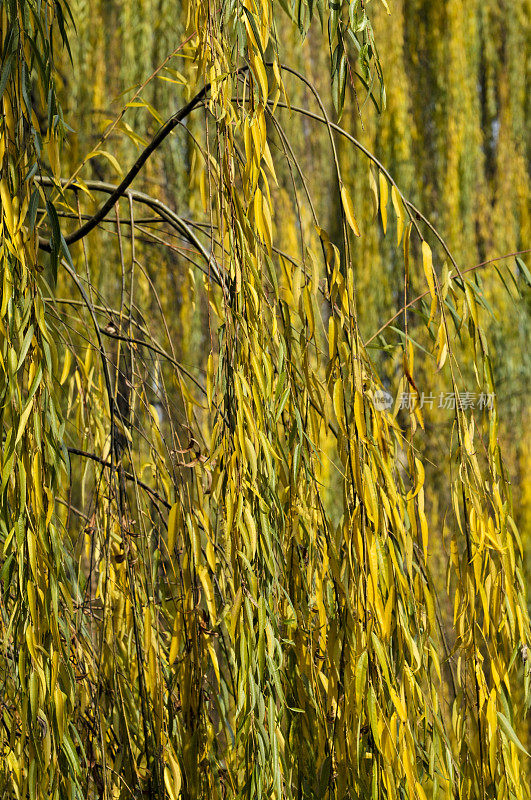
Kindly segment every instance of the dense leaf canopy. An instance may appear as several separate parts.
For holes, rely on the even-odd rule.
[[[327,798],[529,798],[530,625],[525,589],[531,507],[529,476],[529,234],[527,2],[405,0],[299,0],[224,2],[161,0],[0,0],[0,415],[3,437],[0,496],[0,793],[8,799],[139,798]]]

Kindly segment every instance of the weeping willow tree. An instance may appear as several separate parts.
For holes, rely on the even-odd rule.
[[[409,4],[398,8],[399,33],[385,34],[386,7],[367,10],[363,2],[267,3],[140,2],[131,4],[4,0],[1,7],[0,336],[3,447],[0,497],[1,609],[0,789],[7,798],[452,798],[528,798],[529,623],[523,566],[524,548],[501,451],[495,376],[506,356],[502,341],[493,346],[489,313],[500,296],[477,278],[476,253],[466,247],[475,219],[460,209],[455,192],[473,191],[458,175],[471,167],[466,152],[476,133],[456,84],[448,96],[471,125],[468,140],[457,137],[458,116],[449,121],[450,158],[435,164],[435,184],[445,175],[445,203],[432,203],[436,224],[417,207],[438,198],[415,188],[414,140],[398,111],[387,124],[385,106],[399,108],[403,75],[392,69],[384,87],[380,57],[399,60]],[[452,390],[447,436],[437,437],[421,399],[444,384]],[[126,97],[118,114],[109,109],[106,70],[118,45]],[[74,133],[63,120],[60,98],[103,119]],[[431,482],[430,444],[435,436],[447,469]],[[479,250],[481,262],[525,248],[518,235],[503,251]],[[384,388],[408,393],[407,408],[388,404]],[[424,26],[407,34],[425,44],[440,21]],[[366,139],[386,129],[380,161]],[[513,280],[520,295],[529,274],[522,259]],[[497,61],[492,52],[482,54],[492,88]],[[463,30],[455,2],[446,11],[455,32]],[[497,101],[486,92],[485,112],[492,121]],[[429,65],[434,71],[449,58],[443,48]],[[455,40],[449,63],[463,65]],[[472,390],[485,400],[475,408],[467,400]],[[410,81],[422,69],[413,59]]]

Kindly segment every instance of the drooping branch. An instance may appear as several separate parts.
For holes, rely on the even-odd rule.
[[[81,239],[93,230],[104,219],[120,197],[124,194],[149,158],[167,137],[204,99],[210,88],[210,84],[206,84],[187,104],[180,109],[162,126],[142,152],[125,177],[92,218],[66,237],[65,242],[69,245]],[[52,249],[50,239],[39,239],[39,248],[50,253]]]
[[[367,346],[374,340],[406,310],[430,294],[429,289],[418,295],[403,306],[378,329],[365,343]],[[466,268],[461,270],[463,275],[485,267],[500,261],[530,253],[531,249],[526,249],[499,256]]]
[[[189,223],[174,212],[171,208],[161,201],[143,192],[122,187],[124,182],[119,185],[101,181],[85,181],[87,188],[109,194],[109,198],[94,216],[90,217],[79,229],[65,238],[67,244],[77,241],[87,234],[103,221],[121,196],[126,194],[132,199],[145,205],[158,214],[159,218],[171,226],[192,245],[203,258],[209,268],[208,277],[212,278],[217,285],[222,286],[224,282],[220,269],[213,254],[209,253],[191,229]],[[52,179],[45,177],[36,179],[41,185],[52,186],[57,185]],[[39,240],[39,247],[49,253],[48,245],[50,244],[48,240]],[[75,185],[63,178],[60,182],[61,186],[76,189]],[[93,221],[98,217],[97,223]]]
[[[141,480],[134,474],[122,469],[123,475],[126,480],[133,482],[139,487],[151,495],[153,499],[161,503],[167,509],[171,508],[171,504],[166,500],[150,486]],[[103,467],[112,471],[116,471],[119,466],[94,454],[74,447],[68,447],[68,451],[70,455],[76,455],[94,461]]]

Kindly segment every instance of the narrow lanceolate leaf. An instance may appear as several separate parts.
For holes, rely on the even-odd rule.
[[[335,381],[333,392],[333,402],[335,414],[343,433],[347,434],[344,404],[344,393],[342,380],[340,378]]]
[[[214,371],[214,362],[213,355],[211,352],[208,357],[207,364],[206,383],[207,393],[207,397],[209,408],[210,410],[212,406],[213,391]]]
[[[369,185],[371,193],[371,197],[373,206],[373,216],[376,217],[378,213],[379,205],[379,199],[378,188],[376,180],[374,176],[373,169],[371,165],[369,168]]]
[[[527,750],[524,747],[514,730],[510,722],[504,714],[497,710],[497,716],[501,726],[505,734],[509,740],[515,744],[518,749],[523,752],[526,756],[531,757]]]
[[[30,415],[33,408],[33,399],[27,405],[20,417],[15,443],[16,444],[20,441],[25,429]]]
[[[436,294],[434,277],[433,273],[432,252],[426,241],[422,241],[422,250],[423,268],[432,300],[436,300]]]
[[[345,186],[341,186],[341,196],[344,212],[349,226],[357,237],[361,236],[358,224],[354,215],[354,210],[352,201],[348,192]]]
[[[397,219],[397,245],[399,245],[403,234],[405,222],[405,214],[403,204],[399,193],[394,183],[391,189],[392,202]]]
[[[173,504],[168,517],[168,552],[171,554],[175,545],[181,511],[180,501]]]
[[[379,170],[379,179],[380,201],[380,208],[382,224],[384,234],[386,233],[387,225],[387,214],[388,192],[388,186],[387,181],[383,173]]]
[[[430,293],[431,299],[430,317],[429,319],[428,326],[430,324],[435,315],[437,304],[437,298],[431,249],[425,240],[422,243],[422,256],[423,268]]]
[[[531,274],[525,263],[522,258],[516,256],[516,263],[519,271],[522,275],[528,287],[531,287]]]
[[[70,349],[66,349],[65,354],[63,368],[59,381],[60,384],[63,385],[67,378],[72,364],[72,354]]]
[[[437,355],[436,353],[437,363],[437,370],[442,369],[446,360],[448,351],[447,342],[446,332],[445,327],[443,322],[441,321],[438,331],[436,341]]]
[[[363,441],[366,437],[366,430],[364,409],[362,393],[356,389],[354,399],[354,411],[356,426],[359,436]]]

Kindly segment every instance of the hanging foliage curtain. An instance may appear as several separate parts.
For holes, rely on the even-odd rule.
[[[392,10],[358,2],[274,3],[137,2],[125,3],[1,2],[0,283],[0,370],[3,443],[0,496],[1,607],[0,790],[8,798],[419,798],[528,797],[529,769],[524,714],[529,701],[528,626],[523,559],[525,550],[502,456],[496,376],[517,374],[488,313],[525,305],[527,216],[522,61],[516,56],[525,7],[509,21],[492,5],[400,3]],[[455,399],[440,431],[423,398],[444,388]],[[519,261],[499,264],[501,284],[479,279],[477,264],[515,252]],[[513,191],[505,195],[507,161],[514,177]],[[484,400],[476,406],[463,401],[472,392]]]

